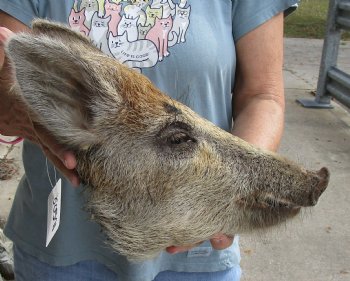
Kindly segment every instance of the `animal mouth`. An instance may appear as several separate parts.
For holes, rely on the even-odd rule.
[[[240,207],[243,214],[249,222],[249,228],[259,228],[257,229],[265,228],[279,224],[287,220],[297,216],[301,210],[301,206],[284,198],[283,199],[277,198],[269,194],[260,194],[247,198],[242,198],[236,202]]]
[[[266,197],[265,200],[258,202],[258,204],[260,204],[262,208],[292,208],[297,207],[291,202],[286,200],[271,198],[273,197]]]
[[[274,213],[287,213],[291,215],[295,215],[300,212],[301,206],[298,205],[286,199],[282,199],[273,197],[274,196],[267,194],[269,195],[260,196],[256,197],[253,199],[249,199],[243,198],[238,200],[237,203],[241,206],[246,209],[257,210],[269,212]]]

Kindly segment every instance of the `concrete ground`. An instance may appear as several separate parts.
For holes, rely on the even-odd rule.
[[[241,235],[241,247],[243,275],[242,281],[288,281],[292,280],[305,281],[350,281],[350,152],[350,115],[348,111],[333,102],[334,109],[305,109],[294,101],[298,98],[314,98],[310,93],[316,88],[322,49],[322,41],[318,40],[292,39],[285,39],[285,66],[286,110],[286,126],[280,153],[311,169],[318,169],[324,166],[328,167],[331,173],[331,180],[328,188],[322,196],[316,207],[306,211],[302,217],[291,222],[282,227],[265,234]],[[338,63],[340,67],[350,73],[350,43],[341,46]]]
[[[329,187],[322,196],[317,206],[305,212],[301,217],[283,226],[263,234],[241,235],[241,247],[243,276],[241,281],[282,281],[286,280],[311,281],[350,281],[350,145],[350,112],[333,102],[334,109],[305,109],[294,101],[298,98],[307,98],[314,99],[311,93],[316,88],[322,49],[322,40],[293,39],[285,39],[285,81],[287,110],[286,111],[286,127],[280,153],[312,169],[318,169],[326,165],[332,173]],[[14,159],[14,163],[18,165],[18,171],[10,180],[0,181],[0,218],[6,218],[13,198],[17,183],[23,171],[20,162],[20,145],[12,146],[0,145],[0,158]],[[340,67],[350,73],[350,42],[342,44],[338,62]]]

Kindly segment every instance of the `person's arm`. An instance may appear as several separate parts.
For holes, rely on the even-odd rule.
[[[232,133],[237,136],[258,147],[269,150],[276,151],[279,145],[282,135],[284,124],[284,89],[282,65],[283,63],[283,12],[244,36],[236,43],[237,61],[236,81],[233,96],[234,127]]]
[[[4,52],[4,44],[8,38],[14,32],[28,32],[30,29],[25,25],[16,19],[1,11],[0,12],[0,96],[1,100],[0,107],[0,133],[4,135],[13,136],[18,136],[26,138],[40,145],[47,156],[62,173],[75,185],[79,185],[79,179],[74,170],[76,164],[76,160],[72,152],[67,151],[58,144],[47,132],[33,124],[24,105],[17,101],[10,93],[10,89],[13,82],[11,76],[11,70]]]

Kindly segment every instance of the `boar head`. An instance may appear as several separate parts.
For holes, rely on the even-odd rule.
[[[14,70],[13,94],[24,100],[30,110],[32,119],[46,128],[62,144],[76,153],[78,164],[76,169],[90,192],[86,207],[93,215],[94,219],[103,227],[111,247],[131,259],[145,259],[155,256],[163,249],[172,245],[186,245],[205,240],[218,233],[230,235],[263,228],[283,222],[298,213],[301,207],[313,206],[327,186],[329,174],[325,167],[316,172],[308,171],[276,154],[258,149],[207,121],[185,106],[162,93],[144,76],[124,66],[96,49],[87,38],[61,25],[40,20],[33,22],[33,32],[13,35],[7,43],[6,51]]]

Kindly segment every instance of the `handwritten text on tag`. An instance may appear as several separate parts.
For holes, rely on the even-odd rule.
[[[60,221],[61,199],[61,180],[60,178],[49,195],[48,200],[48,207],[47,226],[46,247],[47,247],[55,234],[59,227]]]

